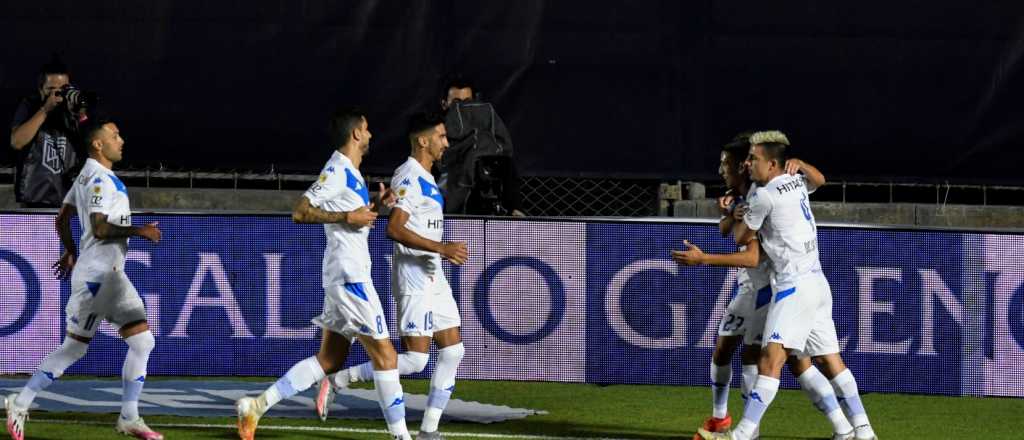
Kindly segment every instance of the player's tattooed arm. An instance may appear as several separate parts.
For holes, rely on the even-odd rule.
[[[334,212],[328,211],[312,206],[308,198],[302,196],[293,208],[292,219],[295,223],[319,224],[340,223],[347,224],[354,227],[372,226],[378,214],[373,210],[373,202],[369,205],[361,207],[353,211],[343,212]]]
[[[341,223],[345,222],[347,216],[347,212],[331,212],[320,209],[311,205],[309,199],[303,196],[299,200],[293,209],[292,216],[293,223],[317,223],[321,224],[328,223]]]
[[[131,226],[120,226],[108,223],[106,214],[100,213],[92,213],[90,216],[93,236],[98,239],[107,240],[135,237],[141,237],[156,243],[160,241],[162,234],[156,221],[139,227]]]

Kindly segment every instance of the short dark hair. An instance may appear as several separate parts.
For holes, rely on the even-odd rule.
[[[444,120],[439,114],[432,112],[418,112],[409,117],[408,132],[407,132],[410,139],[411,139],[427,131],[432,129],[438,125],[444,125]]]
[[[339,147],[347,142],[353,131],[357,129],[366,117],[366,113],[360,109],[355,107],[340,107],[332,115],[329,122],[328,129],[329,142],[333,148]]]
[[[99,116],[90,118],[80,126],[81,145],[85,147],[87,152],[91,147],[92,141],[96,139],[100,132],[106,124],[112,123],[116,122],[105,116]]]
[[[37,86],[41,88],[45,84],[47,76],[61,74],[70,76],[70,70],[66,64],[65,64],[56,53],[51,56],[51,59],[40,68],[37,80]]]
[[[738,134],[722,147],[722,151],[731,155],[736,160],[742,162],[747,157],[750,146],[750,138],[753,132],[747,131]]]

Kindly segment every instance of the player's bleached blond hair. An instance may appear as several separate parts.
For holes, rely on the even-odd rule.
[[[750,137],[750,144],[755,145],[773,143],[782,144],[788,146],[790,145],[788,138],[783,132],[776,130],[770,130],[768,131],[762,131],[753,133]]]

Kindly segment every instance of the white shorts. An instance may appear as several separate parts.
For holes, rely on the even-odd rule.
[[[462,326],[458,308],[450,286],[442,273],[429,282],[425,291],[400,295],[396,297],[399,331],[400,336],[432,336],[434,332]],[[404,292],[413,292],[407,288]]]
[[[718,336],[743,336],[743,345],[760,345],[769,308],[771,302],[772,294],[770,285],[766,285],[757,290],[751,284],[740,284],[738,293],[730,302],[720,322]]]
[[[347,283],[343,285],[332,285],[325,287],[325,293],[323,311],[320,315],[312,319],[313,323],[324,329],[341,335],[351,340],[360,335],[368,336],[374,339],[389,339],[387,323],[378,294],[370,281],[361,283]]]
[[[145,306],[135,287],[120,268],[101,273],[92,273],[82,270],[73,271],[71,281],[71,293],[66,308],[66,328],[68,333],[87,338],[92,338],[102,320],[106,320],[119,329],[124,325],[146,320]]]
[[[786,348],[794,351],[798,357],[827,355],[840,352],[839,345],[834,322],[832,318],[832,294],[827,280],[821,272],[798,279],[793,286],[780,290],[773,286],[774,296],[766,321],[763,345],[770,343],[780,343]]]

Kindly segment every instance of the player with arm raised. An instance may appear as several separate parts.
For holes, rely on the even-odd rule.
[[[721,438],[746,439],[755,438],[760,420],[777,393],[782,366],[789,355],[810,356],[830,381],[838,396],[842,409],[855,428],[855,439],[876,439],[860,399],[855,380],[839,354],[839,344],[832,316],[832,294],[821,268],[817,247],[817,230],[807,195],[825,183],[825,178],[816,168],[800,160],[786,161],[787,137],[779,131],[766,131],[751,135],[751,146],[746,164],[752,179],[758,186],[748,199],[748,206],[734,231],[737,243],[747,243],[756,236],[767,257],[771,260],[774,273],[772,284],[773,298],[766,321],[758,377],[746,405],[743,418],[734,431],[726,434],[698,431],[705,438]]]
[[[746,401],[758,374],[757,363],[760,353],[764,326],[771,298],[771,262],[763,256],[757,239],[752,239],[736,253],[727,255],[705,254],[698,248],[687,241],[688,251],[673,251],[673,258],[682,265],[704,264],[739,268],[737,272],[738,293],[730,302],[722,319],[711,366],[711,375],[713,390],[713,417],[706,420],[701,428],[710,432],[726,432],[731,419],[726,410],[729,384],[731,380],[731,359],[737,345],[742,341],[742,396]],[[736,226],[736,220],[742,220],[741,212],[748,194],[753,191],[747,170],[743,163],[749,149],[749,134],[738,136],[722,150],[719,170],[730,192],[718,202],[723,214],[719,226],[723,235],[728,235]],[[827,379],[811,363],[808,357],[790,356],[787,361],[791,371],[816,407],[823,412],[833,425],[833,439],[847,439],[853,430],[841,410],[834,392]]]

